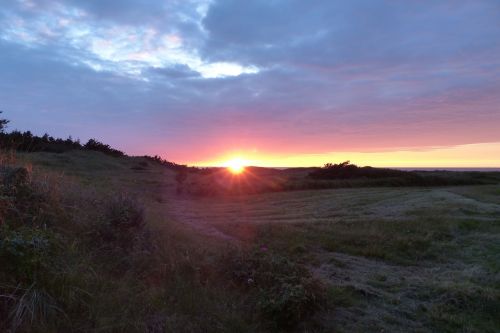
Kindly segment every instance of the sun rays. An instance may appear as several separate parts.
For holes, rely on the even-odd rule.
[[[236,175],[241,173],[244,172],[246,164],[245,160],[244,160],[240,158],[234,158],[230,160],[226,163],[226,165],[227,169],[232,173]]]

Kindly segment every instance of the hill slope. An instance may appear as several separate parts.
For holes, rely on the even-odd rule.
[[[500,248],[500,185],[439,187],[367,188],[296,191],[233,196],[193,197],[177,194],[176,173],[166,166],[143,157],[112,156],[93,151],[74,150],[59,154],[43,152],[2,155],[0,197],[0,258],[3,264],[0,277],[0,330],[25,332],[70,331],[137,332],[277,332],[374,331],[398,332],[410,329],[423,332],[447,331],[498,332]],[[291,170],[302,177],[301,170]]]

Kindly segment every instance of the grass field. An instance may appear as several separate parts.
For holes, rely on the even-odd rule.
[[[224,198],[173,201],[171,211],[178,209],[179,218],[196,226],[205,223],[209,228],[243,242],[273,247],[309,267],[314,274],[329,285],[334,310],[323,318],[324,326],[341,331],[438,331],[495,332],[500,328],[497,314],[500,308],[500,246],[500,186],[472,186],[467,187],[422,189],[408,188],[344,189],[266,194],[232,199]]]
[[[99,259],[92,257],[101,252],[73,240],[77,227],[69,227],[66,244],[74,244],[95,272],[77,284],[92,296],[88,302],[91,308],[81,316],[74,314],[75,308],[62,309],[74,322],[61,321],[55,326],[44,324],[54,332],[62,329],[108,331],[250,332],[283,331],[318,332],[499,332],[500,326],[500,185],[440,187],[388,187],[295,191],[236,196],[196,197],[176,195],[175,172],[140,158],[110,157],[100,153],[76,151],[62,154],[36,153],[17,155],[16,163],[30,166],[34,178],[64,184],[60,188],[71,222],[92,225],[93,210],[99,211],[95,198],[118,196],[125,193],[144,206],[145,221],[152,232],[156,248],[145,257],[134,252],[123,254],[132,264],[118,273],[105,267],[116,258],[116,254]],[[29,320],[23,323],[25,332],[31,327]],[[125,315],[127,320],[115,325]]]

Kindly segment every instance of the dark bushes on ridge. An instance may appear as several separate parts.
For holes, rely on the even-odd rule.
[[[475,172],[419,171],[406,171],[383,168],[365,167],[359,167],[347,161],[337,164],[328,163],[322,168],[317,169],[308,174],[310,179],[323,183],[314,183],[310,184],[311,188],[326,188],[349,187],[374,186],[436,186],[466,185],[495,183],[497,181],[493,176],[490,180],[489,174]]]
[[[213,173],[215,168],[211,168],[209,167],[205,168],[189,166],[168,161],[157,155],[153,156],[145,155],[143,157],[153,162],[161,165],[178,172],[187,173],[196,173],[205,175]]]
[[[403,171],[383,168],[363,167],[359,167],[355,164],[351,164],[349,160],[338,164],[327,163],[324,167],[316,170],[310,173],[309,176],[314,179],[340,179],[365,178],[380,178],[399,177],[408,175],[410,173]]]
[[[100,142],[95,139],[91,139],[82,147],[87,150],[99,151],[112,156],[119,157],[126,155],[121,151],[113,148],[106,144]]]
[[[121,151],[113,148],[106,144],[100,142],[95,139],[91,139],[84,145],[81,144],[79,140],[73,140],[70,135],[67,139],[55,138],[46,134],[39,136],[35,135],[29,131],[22,132],[15,130],[7,133],[5,130],[6,126],[9,122],[8,120],[0,118],[0,148],[10,150],[26,152],[36,152],[40,151],[45,152],[61,153],[72,150],[89,150],[98,151],[113,156],[119,157],[126,155]]]
[[[40,151],[60,153],[71,150],[78,149],[82,149],[82,147],[78,140],[74,141],[71,137],[66,139],[55,138],[46,134],[42,136],[37,136],[31,133],[30,131],[22,132],[16,130],[8,133],[4,132],[0,133],[0,147],[4,149],[12,149],[17,151],[30,152]]]
[[[36,136],[29,131],[23,132],[17,131],[13,131],[8,133],[0,132],[0,148],[5,149],[10,149],[23,152],[43,152],[62,153],[73,150],[86,150],[99,151],[106,154],[117,157],[124,156],[125,154],[119,150],[113,148],[106,144],[100,142],[94,139],[90,139],[85,145],[82,145],[79,140],[74,140],[70,137],[66,139],[55,138],[46,134],[42,136]]]

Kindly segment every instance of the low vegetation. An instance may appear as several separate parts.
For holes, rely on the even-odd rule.
[[[186,232],[177,229],[175,234],[168,234],[169,226],[162,225],[160,234],[148,221],[148,208],[132,195],[121,192],[102,192],[93,186],[83,186],[64,177],[52,177],[44,172],[33,173],[30,167],[24,167],[14,160],[1,165],[0,210],[0,257],[2,264],[0,275],[0,330],[13,332],[84,331],[162,332],[172,330],[189,332],[208,331],[258,331],[292,329],[321,307],[321,284],[311,277],[307,269],[269,250],[264,252],[231,248],[219,251],[217,246],[208,251],[199,248]]]
[[[300,265],[289,258],[264,246],[260,246],[251,251],[240,253],[231,253],[225,258],[225,262],[222,267],[229,267],[230,269],[227,273],[227,277],[232,279],[238,286],[250,292],[250,297],[254,299],[257,310],[272,323],[274,328],[293,328],[324,305],[324,288],[320,282],[314,278],[304,265]]]
[[[427,171],[405,171],[381,168],[365,167],[359,167],[347,161],[339,164],[327,164],[322,168],[305,168],[279,169],[247,167],[244,173],[238,175],[234,175],[226,169],[216,168],[209,169],[204,172],[193,172],[185,173],[186,179],[178,186],[182,189],[178,192],[199,196],[241,195],[302,190],[342,188],[383,187],[420,187],[443,186],[456,186],[486,184],[495,184],[500,181],[500,172],[471,172]]]
[[[417,173],[426,179],[426,186],[414,186],[413,177],[399,171],[358,167],[345,163],[318,168],[281,170],[249,167],[243,177],[232,175],[223,169],[199,169],[173,164],[158,157],[129,157],[96,147],[92,149],[83,147],[61,151],[10,149],[0,155],[0,332],[320,332],[344,331],[500,332],[498,313],[500,306],[500,193],[498,173]],[[436,187],[444,178],[448,187]],[[373,188],[325,189],[366,186]],[[0,132],[7,123],[0,120]],[[326,188],[319,192],[310,188]]]
[[[86,144],[81,144],[79,140],[74,140],[70,137],[66,139],[55,138],[46,134],[39,136],[33,134],[29,131],[21,132],[16,130],[9,132],[0,131],[0,147],[5,150],[11,150],[23,152],[46,152],[61,153],[73,150],[84,150],[99,151],[112,156],[124,156],[125,154],[121,151],[113,148],[108,145],[98,141],[95,139],[90,139]]]
[[[349,160],[338,164],[327,163],[323,168],[319,168],[313,171],[309,175],[309,177],[315,179],[342,179],[365,178],[380,178],[403,177],[409,175],[413,175],[413,173],[406,172],[398,170],[380,168],[366,167],[359,167],[355,164],[351,164]]]
[[[304,265],[325,286],[325,302],[331,306],[320,311],[325,320],[320,320],[324,331],[385,331],[389,332],[408,331],[431,332],[498,332],[500,323],[496,314],[500,308],[500,247],[500,198],[499,185],[477,186],[434,188],[394,188],[350,189],[262,194],[240,198],[203,198],[192,204],[189,219],[200,218],[192,223],[208,223],[224,233],[248,243],[265,244],[289,260]]]

